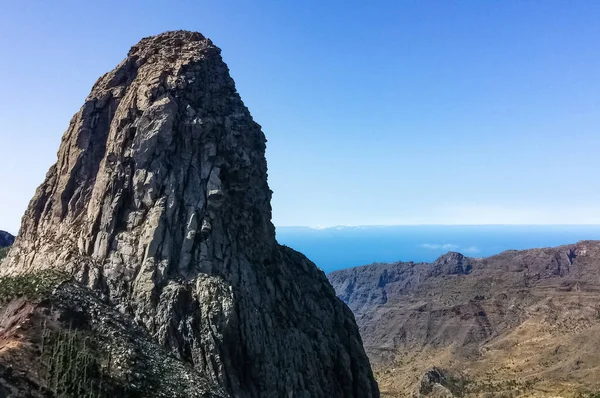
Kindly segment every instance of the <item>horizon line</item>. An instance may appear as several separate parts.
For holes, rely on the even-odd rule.
[[[275,228],[299,228],[320,229],[343,228],[370,227],[409,227],[432,226],[450,227],[457,226],[533,226],[544,226],[548,227],[553,226],[568,226],[572,227],[577,226],[593,226],[600,227],[600,223],[576,223],[572,224],[558,223],[546,223],[542,224],[538,223],[533,223],[529,224],[523,223],[515,223],[511,224],[507,223],[496,223],[474,224],[470,223],[460,224],[425,223],[416,224],[356,224],[323,226],[299,225],[275,225],[274,223]]]

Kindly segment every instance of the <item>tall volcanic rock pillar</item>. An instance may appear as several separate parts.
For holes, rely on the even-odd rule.
[[[200,33],[179,31],[146,38],[132,48],[124,61],[97,81],[80,111],[73,118],[61,144],[56,165],[52,166],[29,206],[13,249],[0,268],[0,275],[11,275],[51,268],[65,270],[141,324],[162,345],[238,397],[375,397],[379,394],[351,312],[337,297],[323,274],[301,254],[276,244],[272,222],[265,155],[265,137],[241,100],[218,48]]]

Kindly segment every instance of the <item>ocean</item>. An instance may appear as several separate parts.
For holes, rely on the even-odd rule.
[[[449,251],[456,251],[471,257],[484,257],[496,254],[506,250],[556,246],[573,243],[583,240],[600,240],[600,225],[515,225],[443,226],[426,225],[422,226],[379,226],[335,227],[320,229],[305,227],[276,227],[278,242],[303,253],[325,272],[378,262],[412,261],[419,262],[429,262]]]

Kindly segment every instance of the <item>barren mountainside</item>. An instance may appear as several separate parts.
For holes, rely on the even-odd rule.
[[[383,396],[400,397],[418,395],[430,396],[549,397],[575,397],[600,391],[600,241],[583,241],[576,244],[559,247],[506,252],[487,258],[469,258],[457,253],[447,253],[432,263],[409,263],[375,264],[333,272],[328,276],[338,295],[354,311],[365,346],[375,370]]]
[[[19,396],[35,390],[39,396],[161,396],[304,397],[375,397],[380,396],[351,311],[339,300],[324,274],[302,254],[276,244],[271,217],[271,192],[267,184],[265,136],[244,105],[220,55],[220,49],[199,33],[179,31],[146,38],[132,48],[124,61],[97,81],[79,112],[73,117],[60,145],[57,163],[51,167],[28,207],[14,245],[0,267],[0,299],[0,390]]]

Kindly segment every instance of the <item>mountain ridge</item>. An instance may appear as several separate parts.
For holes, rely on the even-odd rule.
[[[600,298],[600,241],[582,241],[558,247],[507,251],[485,258],[473,258],[450,252],[431,263],[413,263],[373,264],[327,274],[338,295],[354,311],[366,349],[376,372],[383,396],[409,396],[420,393],[420,384],[431,369],[442,369],[448,376],[465,382],[467,386],[453,391],[460,396],[479,396],[486,393],[501,396],[548,396],[554,394],[571,397],[600,390],[600,381],[594,376],[600,368],[600,363],[594,355],[600,329],[600,307],[596,304]]]
[[[15,237],[11,234],[5,231],[0,230],[0,248],[3,248],[11,246],[14,243]]]

